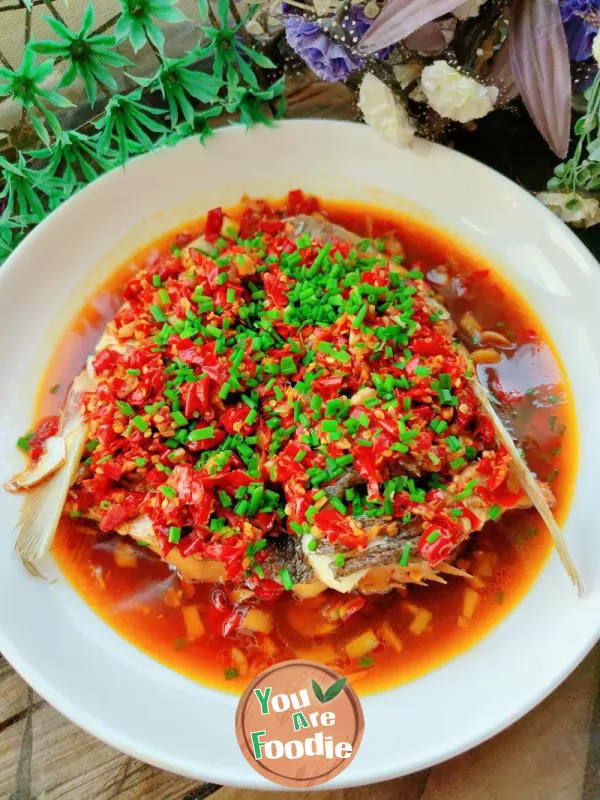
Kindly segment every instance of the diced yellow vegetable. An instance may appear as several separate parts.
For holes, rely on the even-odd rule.
[[[267,634],[271,632],[273,625],[273,617],[270,611],[252,608],[247,611],[241,626],[244,629],[260,633]]]
[[[420,635],[427,631],[430,626],[432,618],[432,613],[425,608],[417,607],[417,612],[414,616],[412,621],[409,626],[409,632],[414,635]]]
[[[117,566],[124,568],[137,568],[137,556],[133,547],[126,542],[117,542],[114,549],[114,560]]]
[[[379,641],[376,635],[372,629],[368,629],[361,634],[345,644],[345,648],[347,655],[351,658],[358,658],[366,655],[379,645]]]
[[[188,640],[193,641],[202,637],[204,633],[204,627],[197,606],[192,605],[182,607],[182,612],[186,629]]]
[[[402,652],[403,648],[402,642],[391,626],[389,622],[385,621],[378,626],[377,631],[382,640],[398,653]]]
[[[231,656],[233,664],[237,670],[239,677],[246,677],[248,673],[248,661],[245,655],[241,650],[236,647],[232,647]]]
[[[471,619],[480,600],[480,596],[478,592],[471,588],[466,588],[464,592],[463,601],[463,616],[467,619]]]

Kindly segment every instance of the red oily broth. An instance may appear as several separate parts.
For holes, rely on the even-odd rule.
[[[446,582],[368,598],[367,604],[334,632],[327,631],[320,612],[325,603],[352,601],[329,591],[315,600],[298,601],[290,594],[260,606],[273,616],[273,630],[232,640],[205,633],[192,641],[187,634],[182,607],[196,605],[201,622],[209,607],[212,586],[183,582],[153,554],[134,544],[134,558],[119,558],[120,535],[93,536],[76,520],[63,518],[54,545],[54,554],[65,577],[91,608],[123,637],[160,662],[204,684],[240,694],[249,678],[274,662],[299,657],[327,662],[349,677],[359,692],[365,694],[391,688],[424,674],[474,645],[511,611],[536,579],[551,552],[551,539],[534,511],[515,511],[494,522],[489,521],[465,555],[464,566],[477,575],[473,581],[451,577]],[[542,480],[549,480],[557,500],[555,512],[560,522],[567,513],[577,464],[577,435],[574,410],[560,361],[540,320],[500,275],[458,241],[413,219],[365,205],[321,201],[321,208],[333,221],[362,235],[375,237],[394,232],[404,246],[408,263],[417,262],[440,293],[456,321],[470,311],[484,329],[500,332],[511,341],[499,364],[478,366],[479,376],[497,396],[507,423],[522,443],[528,462]],[[157,240],[119,268],[88,303],[68,329],[44,378],[37,403],[37,417],[56,412],[68,385],[81,368],[120,303],[120,287],[136,268],[171,248],[177,230]],[[381,644],[366,657],[349,658],[343,644],[373,630]],[[201,231],[201,221],[182,226],[187,233]]]

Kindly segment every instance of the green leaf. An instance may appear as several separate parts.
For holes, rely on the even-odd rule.
[[[217,0],[216,7],[216,14],[217,18],[221,23],[224,27],[228,27],[229,11],[229,0]]]
[[[81,34],[88,34],[94,25],[95,19],[95,14],[93,6],[91,2],[89,2],[83,17],[82,22],[81,30]]]
[[[66,87],[72,84],[77,78],[79,70],[76,64],[71,63],[68,67],[60,81],[58,85],[59,88]]]
[[[94,106],[96,98],[96,83],[95,76],[91,74],[90,70],[86,68],[80,70],[82,80],[83,80],[85,90],[91,106]]]
[[[180,76],[181,84],[187,93],[193,97],[203,102],[213,102],[217,99],[222,83],[210,75],[182,68],[179,72]]]
[[[341,693],[345,686],[347,682],[347,677],[342,677],[334,682],[325,692],[323,702],[327,703],[334,699]]]
[[[197,0],[197,4],[198,8],[200,22],[205,23],[209,21],[209,9],[208,0]]]
[[[241,43],[237,43],[237,48],[247,55],[251,60],[259,66],[266,69],[275,69],[276,65],[265,55],[248,47]]]
[[[258,80],[254,72],[251,68],[238,53],[237,58],[237,63],[240,73],[247,84],[251,87],[255,89],[259,89],[259,85]]]
[[[50,143],[50,137],[47,129],[43,123],[40,119],[35,112],[27,115],[34,130],[40,139],[44,144],[49,145]]]
[[[162,55],[164,49],[165,37],[162,31],[158,25],[154,23],[150,23],[145,26],[146,37],[155,47]]]
[[[322,690],[317,681],[313,679],[312,682],[312,686],[313,692],[316,698],[319,702],[324,703],[325,701],[324,694]]]
[[[39,54],[53,55],[57,57],[63,57],[67,55],[69,51],[68,46],[61,42],[46,40],[41,41],[35,41],[31,43],[31,47]]]
[[[98,63],[93,65],[90,69],[91,74],[95,77],[96,81],[110,90],[115,91],[118,89],[118,85],[112,74],[101,64]]]
[[[58,38],[68,45],[76,39],[76,34],[71,32],[67,26],[55,18],[45,14],[43,17],[44,22],[48,25]]]

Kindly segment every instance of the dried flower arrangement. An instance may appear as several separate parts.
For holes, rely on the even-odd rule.
[[[600,0],[384,0],[275,0],[262,12],[281,22],[287,43],[323,81],[344,81],[357,92],[358,104],[364,120],[390,142],[409,147],[415,135],[438,139],[458,124],[468,126],[520,96],[530,116],[554,153],[562,160],[539,198],[565,221],[586,228],[600,222],[600,78],[598,70],[600,55]],[[570,151],[573,109],[576,98],[585,110],[574,126],[573,147]]]
[[[170,26],[186,19],[175,0],[119,0],[121,8],[112,33],[97,28],[91,2],[77,31],[55,18],[46,17],[52,39],[28,42],[20,67],[0,66],[0,103],[6,97],[21,108],[20,124],[4,133],[9,145],[0,156],[0,260],[8,255],[34,225],[78,188],[128,158],[156,146],[173,144],[188,135],[209,136],[216,119],[270,124],[284,112],[284,65],[293,57],[323,81],[344,83],[354,94],[364,121],[391,143],[410,147],[416,136],[440,139],[459,126],[470,129],[482,118],[520,97],[536,126],[561,162],[539,198],[567,222],[584,228],[600,222],[600,11],[600,0],[266,0],[250,6],[245,0],[199,0],[196,43],[177,59],[164,54]],[[83,124],[63,127],[64,110],[73,104],[64,91],[78,80],[93,113]],[[130,75],[130,87],[123,91],[114,77],[134,67],[123,46],[135,55],[145,49],[153,52],[156,66],[148,76]],[[63,66],[60,81],[51,81],[58,64]],[[584,112],[572,128],[573,108]]]

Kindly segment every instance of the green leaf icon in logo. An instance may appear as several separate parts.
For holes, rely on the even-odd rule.
[[[337,680],[324,692],[317,682],[313,679],[312,684],[313,691],[317,700],[322,703],[327,703],[336,698],[340,694],[347,682],[347,678],[344,677]]]
[[[324,694],[322,690],[317,681],[313,679],[312,682],[312,688],[316,698],[319,702],[324,703],[325,701]]]

